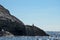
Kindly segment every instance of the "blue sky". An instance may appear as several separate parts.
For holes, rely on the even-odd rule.
[[[11,14],[15,16],[22,21],[23,21],[24,25],[25,24],[31,25],[34,24],[40,28],[46,31],[60,31],[60,0],[0,0],[0,4],[2,5],[9,10]]]

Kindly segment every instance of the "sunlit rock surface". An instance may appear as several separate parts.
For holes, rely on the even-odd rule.
[[[10,14],[10,12],[5,8],[1,5],[0,6],[0,35],[1,33],[2,28],[3,30],[8,32],[14,35],[15,36],[48,36],[48,34],[47,34],[42,30],[36,27],[37,26],[24,25],[24,23],[20,20],[14,16]]]

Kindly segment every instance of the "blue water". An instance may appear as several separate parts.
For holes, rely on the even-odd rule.
[[[60,40],[60,32],[45,32],[47,33],[51,36],[24,36],[12,37],[0,37],[0,40]]]

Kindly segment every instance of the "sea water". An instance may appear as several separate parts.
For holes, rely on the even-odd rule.
[[[0,40],[60,40],[60,32],[45,32],[47,33],[51,36],[18,36],[12,37],[14,36],[10,37],[0,37]]]

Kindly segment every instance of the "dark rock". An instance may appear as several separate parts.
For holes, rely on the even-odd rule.
[[[41,29],[33,25],[32,26],[28,25],[26,25],[27,33],[29,36],[50,36]]]
[[[10,37],[15,35],[13,35],[13,34],[7,31],[4,31],[3,28],[0,32],[0,36],[2,36],[9,37],[10,35]]]
[[[36,26],[32,26],[34,27],[28,25],[24,25],[24,23],[20,20],[15,17],[16,16],[11,15],[9,11],[2,6],[0,4],[0,32],[3,28],[5,32],[6,31],[7,31],[16,36],[48,36],[48,34],[47,34],[42,30],[38,28]]]
[[[17,36],[19,35],[23,36],[21,35],[26,35],[26,29],[24,23],[18,19],[14,16],[11,15],[9,11],[2,6],[0,4],[0,29],[5,29],[3,30],[8,31],[13,34]]]

